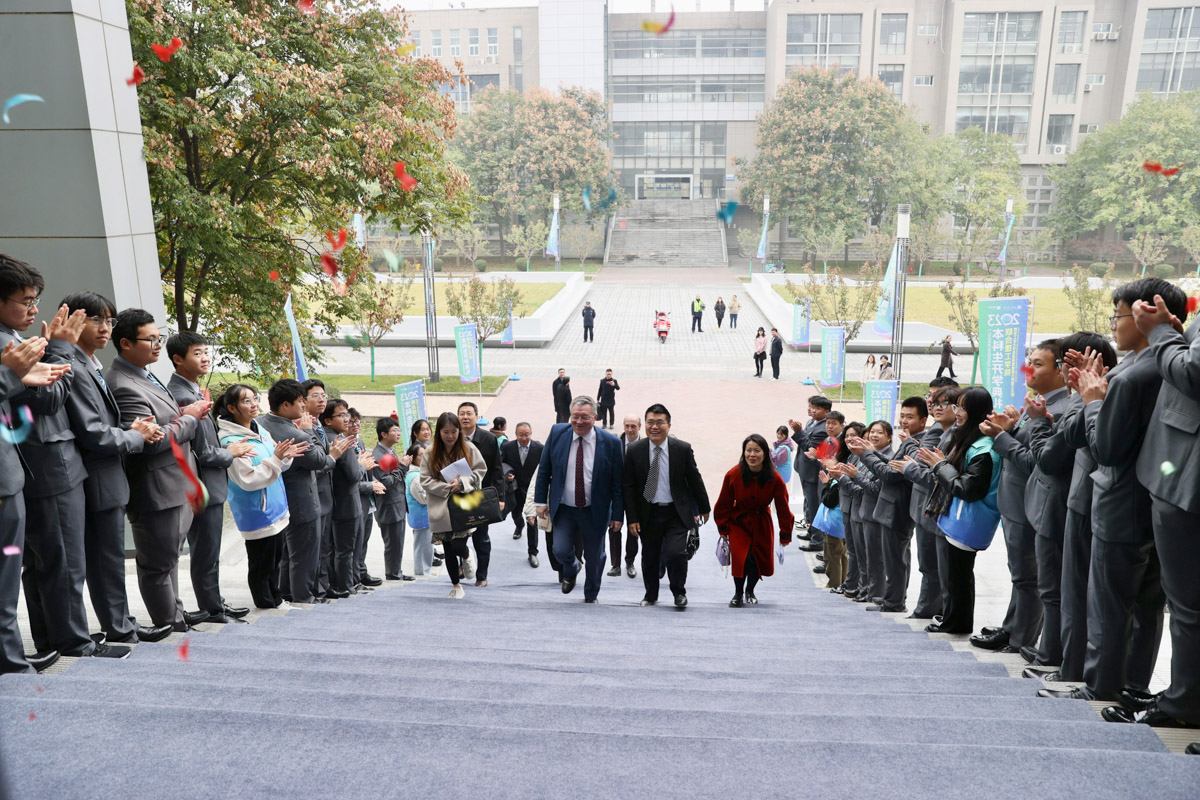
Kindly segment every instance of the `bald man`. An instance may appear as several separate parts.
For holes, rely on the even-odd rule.
[[[640,438],[641,426],[641,418],[635,414],[629,414],[624,417],[623,426],[624,432],[621,438],[622,448],[622,455],[629,445],[635,442]],[[606,575],[614,577],[621,575],[620,561],[621,545],[621,532],[609,530],[609,550],[612,567]],[[626,532],[625,551],[625,571],[629,578],[637,578],[637,571],[634,565],[638,550],[638,538],[631,533]]]

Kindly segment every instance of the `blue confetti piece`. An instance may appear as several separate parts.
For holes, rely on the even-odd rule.
[[[19,424],[16,428],[11,427],[12,421],[8,414],[0,414],[0,421],[4,424],[0,426],[0,438],[11,444],[18,445],[25,441],[33,427],[33,414],[29,406],[22,406],[18,408]]]
[[[735,201],[730,201],[717,212],[717,217],[724,222],[727,226],[731,224],[739,204]]]
[[[399,259],[397,255],[388,249],[383,249],[382,254],[387,263],[389,268],[389,272],[396,272],[399,268]]]
[[[588,212],[592,211],[591,198],[591,187],[587,186],[583,191],[582,196],[583,205]]]
[[[9,98],[5,103],[3,110],[3,122],[7,124],[10,123],[9,111],[16,106],[28,102],[37,102],[44,103],[45,101],[42,97],[31,94],[16,94]]]

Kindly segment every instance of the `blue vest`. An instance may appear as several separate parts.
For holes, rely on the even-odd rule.
[[[419,469],[415,467],[410,469],[405,478],[405,488],[407,504],[407,519],[410,529],[422,529],[430,526],[427,506],[419,502],[414,496],[411,489],[413,482],[419,480]]]
[[[249,532],[263,529],[278,521],[289,510],[282,475],[277,480],[264,489],[253,491],[248,491],[239,486],[234,480],[228,478],[228,504],[240,532]],[[255,467],[273,454],[274,448],[263,441],[227,434],[220,439],[223,445],[236,441],[248,441],[255,446],[250,458]]]

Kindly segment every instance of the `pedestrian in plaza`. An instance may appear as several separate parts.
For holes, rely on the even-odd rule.
[[[894,370],[890,364],[887,356],[881,356],[879,361],[880,365],[878,380],[896,380],[896,375]]]
[[[947,335],[943,341],[941,348],[941,354],[940,365],[936,377],[941,378],[943,371],[949,370],[949,377],[954,380],[957,376],[953,368],[953,356],[959,355],[953,348],[951,341],[951,336]]]
[[[759,327],[754,342],[754,352],[753,356],[756,370],[756,376],[761,378],[766,357],[767,337],[763,327]]]
[[[702,332],[702,315],[705,305],[701,299],[700,294],[697,294],[691,305],[692,319],[692,332]]]
[[[735,594],[729,603],[730,607],[741,607],[746,603],[753,605],[759,603],[754,591],[760,578],[773,575],[776,558],[774,531],[770,516],[770,505],[774,503],[779,525],[779,544],[786,547],[790,542],[794,519],[789,507],[787,488],[770,462],[768,444],[760,434],[752,434],[744,440],[739,463],[726,473],[713,515],[720,535],[728,540],[731,570],[734,578]]]
[[[730,320],[730,330],[733,330],[737,328],[737,322],[739,313],[741,308],[741,304],[736,295],[733,295],[729,304],[728,309]]]
[[[571,391],[569,385],[569,377],[567,377],[564,369],[560,368],[557,377],[552,384],[552,391],[556,418],[556,422],[566,422],[569,417],[569,409],[571,397]]]
[[[596,312],[591,306],[590,301],[587,301],[583,310],[582,310],[584,342],[594,341],[594,320],[596,316]]]
[[[718,329],[721,329],[727,306],[720,295],[714,305],[714,311],[716,318]]]
[[[781,336],[776,328],[772,328],[771,332],[770,355],[774,379],[778,380],[780,376],[780,362],[783,352],[783,341]]]
[[[599,405],[599,416],[602,428],[609,429],[615,425],[615,392],[620,390],[619,384],[613,376],[613,369],[607,369],[604,377],[600,382],[597,396]]]
[[[401,574],[408,511],[405,478],[413,460],[406,454],[395,460],[394,447],[401,442],[402,429],[397,422],[389,417],[382,417],[376,423],[377,443],[372,453],[377,465],[370,471],[370,477],[385,487],[385,493],[377,497],[375,516],[384,546],[385,579],[394,581],[412,580],[413,576]],[[397,464],[389,470],[379,465],[388,455],[393,457]]]
[[[420,465],[420,486],[427,496],[427,507],[433,542],[442,544],[445,552],[445,565],[452,584],[451,599],[461,599],[465,597],[462,581],[461,564],[469,558],[466,540],[471,534],[471,529],[453,530],[449,510],[452,495],[469,493],[481,489],[485,484],[488,467],[481,453],[463,434],[459,417],[451,412],[443,412],[437,419],[432,443]],[[461,459],[469,464],[472,475],[459,477],[447,482],[440,471]]]
[[[867,358],[862,371],[862,383],[870,381],[878,380],[878,369],[874,354],[868,354]]]

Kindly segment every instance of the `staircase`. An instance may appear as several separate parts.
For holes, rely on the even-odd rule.
[[[716,203],[712,200],[658,200],[636,200],[615,218],[605,262],[615,266],[646,267],[707,267],[727,265],[728,261],[721,221],[716,216]]]
[[[1171,755],[1148,727],[1103,723],[1087,702],[1036,699],[1034,681],[1011,678],[999,663],[989,663],[813,586],[808,564],[789,547],[787,562],[758,588],[759,607],[727,608],[732,587],[711,558],[716,532],[709,524],[690,570],[688,611],[673,610],[665,580],[659,607],[638,608],[643,581],[605,577],[598,606],[582,604],[582,585],[563,597],[546,564],[534,571],[524,563],[525,542],[495,535],[491,585],[451,602],[445,577],[380,590],[327,605],[259,616],[255,622],[192,635],[187,663],[170,644],[140,644],[128,660],[81,659],[62,674],[0,677],[0,744],[12,798],[488,797],[716,798],[809,797],[894,798],[1192,798],[1200,785],[1200,758]]]

